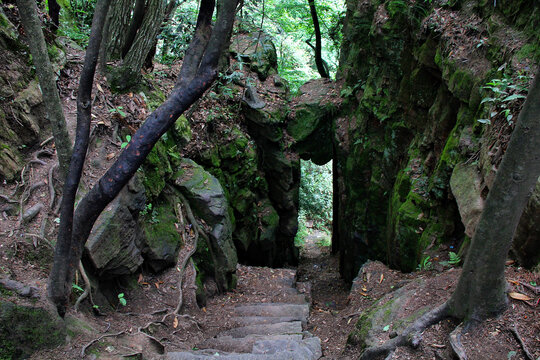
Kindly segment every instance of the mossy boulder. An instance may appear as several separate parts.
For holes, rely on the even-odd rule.
[[[173,194],[166,194],[152,204],[147,205],[144,211],[143,221],[140,222],[142,230],[144,234],[144,242],[143,255],[145,259],[145,263],[148,264],[153,271],[157,272],[176,264],[178,253],[182,244],[181,237],[176,229],[175,225],[178,221],[176,216],[175,207],[179,201]]]
[[[27,358],[34,352],[41,349],[53,348],[64,343],[67,335],[65,327],[61,319],[55,317],[49,312],[42,308],[22,306],[16,305],[12,303],[0,301],[0,359],[23,359]]]
[[[257,73],[260,79],[264,80],[271,74],[277,72],[277,54],[275,46],[269,36],[261,32],[252,32],[254,33],[243,34],[239,34],[232,39],[229,49],[230,52],[234,57],[242,59],[244,62],[248,63],[251,70]]]
[[[233,283],[237,262],[237,253],[232,238],[232,225],[229,213],[229,205],[224,191],[221,185],[217,179],[193,161],[188,159],[182,159],[174,177],[175,179],[175,184],[186,197],[194,211],[210,228],[208,235],[211,243],[206,245],[211,247],[211,253],[214,261],[216,280],[220,289],[231,289]]]
[[[142,252],[143,234],[137,221],[139,212],[145,208],[145,191],[139,176],[135,176],[122,190],[119,194],[102,213],[96,222],[85,246],[85,256],[92,265],[95,272],[102,278],[113,276],[128,275],[134,273],[143,262]]]

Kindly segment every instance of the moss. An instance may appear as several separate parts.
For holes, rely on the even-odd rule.
[[[167,148],[163,141],[159,140],[154,147],[146,159],[142,167],[144,173],[143,184],[145,188],[148,199],[148,202],[152,202],[161,192],[165,186],[167,180],[173,172],[169,159]]]
[[[0,301],[0,359],[15,359],[26,358],[33,352],[40,349],[51,348],[62,344],[65,340],[66,334],[66,330],[62,322],[59,319],[53,318],[45,309],[20,306]]]
[[[540,45],[537,43],[531,43],[523,45],[523,46],[515,55],[518,60],[529,59],[530,59],[536,62],[540,61]]]
[[[448,83],[448,88],[453,94],[457,98],[466,103],[469,101],[472,89],[475,83],[475,79],[473,75],[467,70],[456,69],[450,77]]]

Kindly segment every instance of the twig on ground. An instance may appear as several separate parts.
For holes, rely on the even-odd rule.
[[[98,342],[107,337],[112,337],[119,336],[127,332],[124,330],[114,334],[107,334],[100,336],[100,337],[93,340],[87,344],[82,347],[81,352],[81,357],[84,357],[85,355],[85,351],[91,346],[95,343]]]
[[[519,281],[519,284],[530,290],[536,294],[536,295],[540,294],[540,286],[533,286],[524,282]]]
[[[452,349],[454,353],[458,358],[460,360],[467,360],[468,358],[466,354],[465,350],[461,342],[461,337],[463,328],[463,324],[459,324],[450,334],[449,337],[449,341]]]
[[[51,136],[40,143],[40,147],[42,147],[54,139],[54,136]]]
[[[520,345],[528,360],[535,360],[533,356],[530,352],[528,348],[521,337],[515,324],[512,326],[508,328],[510,329],[508,329],[513,335]]]
[[[51,242],[47,240],[44,236],[36,234],[29,233],[25,233],[25,236],[28,236],[42,240],[48,247],[54,251],[54,247]],[[35,246],[38,244],[34,243],[34,247]]]

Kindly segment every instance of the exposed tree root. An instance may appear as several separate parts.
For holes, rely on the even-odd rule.
[[[359,359],[362,360],[367,360],[379,358],[383,356],[385,357],[392,352],[398,347],[408,345],[414,348],[418,347],[421,340],[421,334],[425,329],[449,316],[449,307],[446,302],[436,308],[426,313],[419,318],[412,324],[405,329],[403,333],[389,340],[381,345],[366,348]]]
[[[98,342],[107,337],[112,337],[119,336],[127,332],[124,330],[117,333],[111,334],[106,334],[99,337],[91,341],[87,344],[82,347],[81,352],[81,358],[84,358],[86,350],[95,343]]]
[[[449,337],[449,341],[452,349],[454,353],[459,360],[467,360],[468,358],[466,354],[465,350],[461,342],[461,337],[463,329],[463,324],[460,324],[452,331]]]
[[[49,206],[52,210],[54,208],[55,196],[56,196],[54,186],[54,182],[53,175],[55,170],[58,166],[58,163],[56,163],[50,167],[48,174],[48,182],[50,198]]]
[[[37,152],[36,152],[34,156],[30,161],[31,164],[34,163],[42,165],[46,165],[48,163],[38,158],[41,156],[52,156],[54,153],[52,151],[48,150],[41,150]]]
[[[84,293],[80,295],[75,304],[74,307],[75,310],[78,311],[78,307],[81,302],[88,296],[93,309],[96,309],[93,300],[91,290],[91,283],[88,276],[87,275],[83,265],[81,261],[79,261],[79,271],[85,283]]]
[[[508,329],[512,334],[518,342],[520,345],[528,360],[535,360],[533,356],[530,352],[528,348],[521,337],[516,326],[515,325],[513,326]]]

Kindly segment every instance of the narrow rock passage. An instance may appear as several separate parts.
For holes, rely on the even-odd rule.
[[[349,358],[343,353],[345,349],[347,338],[355,323],[351,318],[343,315],[347,311],[349,288],[341,278],[339,270],[338,256],[331,254],[330,235],[320,231],[315,231],[306,238],[300,254],[300,262],[297,273],[299,281],[311,283],[312,306],[308,324],[308,330],[321,339],[323,359],[342,359]]]

